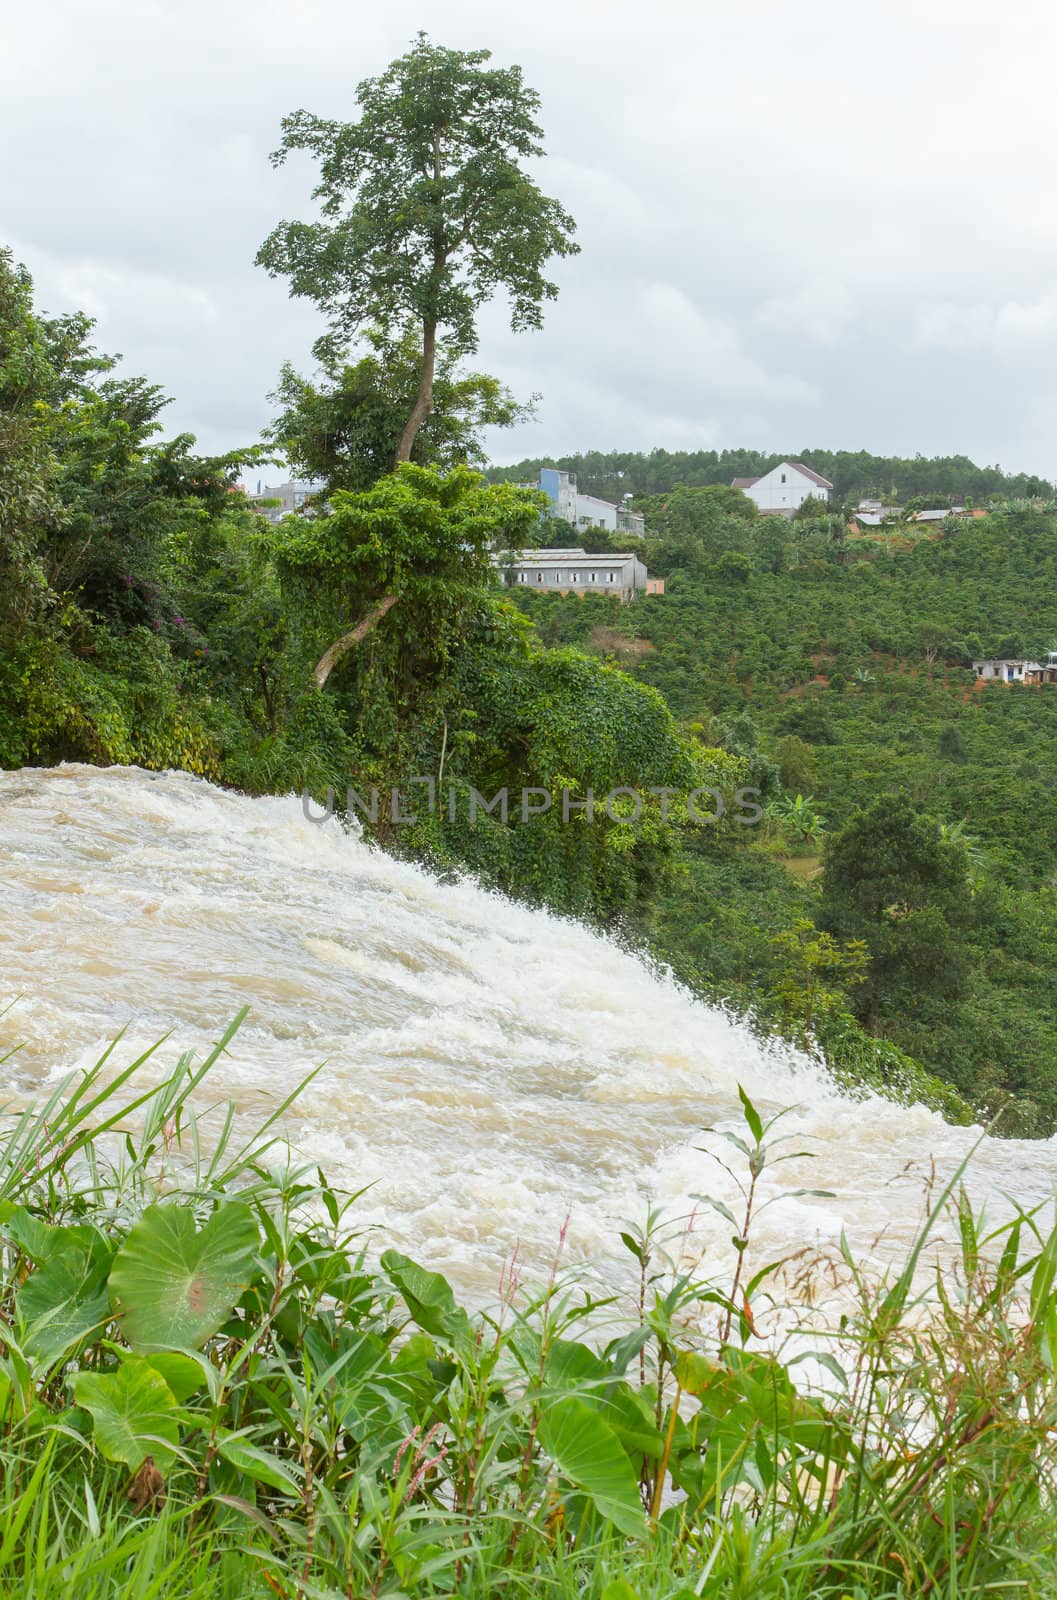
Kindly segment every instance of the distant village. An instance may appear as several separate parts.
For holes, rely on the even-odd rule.
[[[608,594],[628,603],[643,595],[663,596],[666,580],[650,576],[645,563],[633,550],[590,554],[582,545],[500,552],[495,559],[505,585],[558,595]],[[593,528],[641,542],[646,536],[645,517],[631,508],[632,495],[625,495],[619,505],[580,491],[575,474],[555,467],[542,467],[535,482],[520,485],[543,493],[551,504],[546,516],[580,533]],[[835,490],[832,482],[800,461],[782,461],[762,476],[733,478],[731,485],[752,501],[760,515],[792,518],[810,498],[828,504]],[[940,524],[951,518],[986,516],[986,511],[960,504],[908,511],[868,496],[860,500],[847,525],[852,534],[895,524]],[[1057,684],[1057,650],[1052,650],[1044,663],[1028,658],[974,658],[972,665],[980,682],[1032,685]],[[273,486],[258,481],[256,491],[246,490],[249,499],[269,522],[275,523],[290,515],[304,515],[307,504],[326,490],[323,482],[291,481]]]

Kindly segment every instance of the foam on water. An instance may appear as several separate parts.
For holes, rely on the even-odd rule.
[[[585,928],[516,906],[469,883],[446,885],[367,846],[332,820],[320,826],[306,819],[298,799],[244,798],[182,775],[70,766],[0,774],[0,1002],[21,997],[0,1021],[0,1046],[24,1042],[7,1072],[24,1088],[93,1059],[123,1026],[130,1051],[172,1031],[165,1060],[186,1048],[205,1049],[243,1005],[251,1014],[213,1078],[213,1093],[233,1097],[250,1115],[276,1103],[310,1068],[326,1063],[287,1122],[296,1146],[348,1187],[373,1186],[360,1208],[392,1240],[483,1289],[517,1239],[536,1263],[548,1260],[567,1210],[571,1251],[596,1257],[611,1254],[619,1222],[643,1214],[647,1195],[678,1214],[703,1190],[730,1199],[731,1183],[699,1149],[701,1127],[737,1125],[739,1081],[765,1110],[794,1106],[787,1128],[816,1159],[798,1161],[768,1180],[764,1196],[802,1185],[833,1190],[834,1198],[783,1198],[766,1213],[756,1249],[764,1254],[833,1244],[845,1229],[857,1250],[879,1262],[898,1257],[919,1221],[931,1166],[945,1177],[977,1138],[921,1109],[843,1099],[823,1074],[796,1053],[762,1046],[749,1032]],[[1057,1183],[1057,1144],[986,1140],[972,1163],[971,1189],[1001,1211],[1003,1193],[1042,1201]],[[709,1212],[697,1224],[701,1249],[726,1241],[730,1227]]]

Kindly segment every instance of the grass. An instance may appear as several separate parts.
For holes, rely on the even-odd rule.
[[[529,1283],[513,1257],[491,1308],[467,1311],[442,1276],[392,1250],[368,1261],[354,1200],[293,1159],[276,1132],[283,1107],[246,1141],[229,1107],[205,1120],[196,1108],[231,1029],[209,1058],[137,1087],[146,1056],[118,1068],[118,1051],[0,1128],[0,1595],[16,1597],[179,1597],[546,1596],[606,1600],[1025,1595],[1057,1593],[1054,1521],[1057,1232],[1031,1212],[989,1229],[954,1180],[938,1197],[907,1260],[876,1282],[844,1251],[845,1313],[828,1328],[775,1262],[750,1276],[747,1249],[760,1208],[759,1177],[787,1156],[779,1118],[765,1123],[745,1096],[740,1131],[722,1133],[744,1199],[736,1212],[713,1200],[732,1232],[731,1259],[688,1273],[681,1264],[688,1220],[651,1214],[622,1234],[638,1284],[632,1297],[564,1269],[560,1253],[543,1283]],[[957,1239],[956,1257],[942,1275],[925,1267],[928,1241],[941,1225]],[[768,1333],[798,1316],[813,1332],[785,1341]]]

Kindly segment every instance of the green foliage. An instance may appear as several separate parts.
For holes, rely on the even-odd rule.
[[[90,320],[79,315],[47,320],[33,310],[30,279],[0,255],[0,438],[0,610],[0,761],[7,765],[63,759],[186,766],[189,770],[218,775],[214,719],[202,669],[210,650],[204,634],[182,613],[174,555],[203,538],[205,529],[224,529],[231,549],[252,520],[230,491],[240,463],[254,453],[207,460],[192,457],[187,436],[155,445],[162,396],[143,380],[110,377],[114,363],[89,345]]]
[[[799,1027],[802,1045],[811,1042],[819,1015],[838,1009],[846,992],[864,981],[870,955],[865,939],[852,939],[839,944],[828,932],[818,930],[808,918],[799,918],[793,928],[783,930],[771,938],[783,956],[783,969],[775,991],[775,998],[781,1007],[786,1031]]]
[[[956,841],[943,838],[935,822],[918,814],[906,796],[882,796],[854,817],[827,851],[822,896],[822,918],[827,928],[844,939],[861,940],[870,954],[870,969],[856,997],[856,1008],[875,1032],[883,1015],[916,1010],[929,1001],[949,1002],[965,995],[969,969],[958,932],[967,922],[971,903],[966,852]]]
[[[159,1204],[148,1208],[133,1227],[114,1260],[109,1277],[112,1310],[131,1346],[198,1348],[221,1327],[251,1277],[255,1261],[257,1231],[252,1213],[247,1207],[231,1201],[216,1211],[199,1231],[187,1208]]]
[[[825,1267],[847,1286],[837,1318],[815,1304],[814,1282],[751,1258],[760,1217],[772,1203],[825,1191],[784,1189],[774,1176],[788,1160],[807,1160],[741,1090],[741,1122],[706,1134],[702,1151],[721,1162],[743,1195],[736,1214],[719,1198],[699,1197],[733,1229],[731,1251],[686,1270],[687,1220],[650,1214],[622,1234],[641,1279],[630,1299],[616,1281],[609,1297],[560,1261],[540,1285],[511,1269],[497,1302],[469,1311],[441,1274],[391,1250],[373,1267],[357,1239],[352,1200],[334,1190],[320,1171],[275,1158],[270,1124],[236,1141],[230,1111],[208,1156],[192,1096],[209,1069],[184,1063],[145,1086],[109,1053],[100,1065],[0,1127],[0,1304],[11,1332],[0,1360],[0,1572],[5,1593],[28,1599],[181,1595],[206,1600],[275,1594],[489,1598],[545,1591],[565,1600],[761,1597],[886,1600],[936,1589],[970,1600],[1012,1583],[1043,1594],[1055,1570],[1053,1530],[1057,1236],[1040,1213],[1017,1212],[996,1227],[974,1213],[955,1173],[902,1261],[875,1283],[846,1248]],[[104,1316],[59,1365],[42,1360],[11,1311],[54,1261],[88,1247],[111,1280],[165,1214],[186,1265],[202,1212],[231,1223],[247,1248],[215,1303],[231,1302],[200,1352],[130,1350],[127,1319]],[[957,1245],[943,1278],[921,1269],[928,1238],[943,1225]],[[135,1296],[152,1294],[147,1254],[132,1277]],[[117,1154],[107,1131],[141,1124]]]
[[[1057,634],[1057,610],[1049,599],[1057,573],[1057,519],[1050,511],[1010,507],[904,550],[850,545],[846,563],[795,537],[798,526],[773,517],[744,524],[753,538],[766,529],[787,540],[781,571],[755,554],[757,567],[747,585],[717,584],[709,566],[676,570],[663,599],[625,610],[518,596],[549,644],[586,643],[593,627],[616,626],[646,648],[624,653],[625,669],[662,692],[676,714],[713,741],[751,710],[758,760],[778,770],[770,785],[759,781],[768,813],[762,827],[685,843],[685,871],[654,903],[650,936],[653,948],[699,991],[734,1005],[764,1030],[799,1027],[783,1020],[777,950],[768,940],[806,918],[838,937],[865,937],[874,955],[868,983],[839,991],[840,1024],[825,1027],[827,1060],[845,1084],[855,1077],[903,1098],[913,1083],[936,1105],[938,1078],[947,1084],[958,1117],[968,1101],[1009,1131],[1047,1133],[1057,1124],[1055,935],[1057,906],[1052,889],[1057,830],[1043,775],[1057,755],[1057,699],[1050,689],[979,688],[963,661],[1013,646],[1044,654]],[[947,843],[964,859],[956,886],[904,916],[845,926],[838,889],[831,894],[832,918],[822,905],[821,847],[883,796],[899,796],[943,855]]]
[[[175,1462],[179,1439],[176,1399],[164,1379],[145,1359],[129,1356],[111,1373],[80,1371],[73,1382],[74,1399],[92,1416],[94,1437],[103,1456],[137,1471],[149,1455],[161,1473],[167,1473]]]
[[[335,494],[332,514],[316,520],[286,518],[266,534],[267,548],[303,636],[325,643],[354,624],[374,603],[393,595],[400,609],[386,628],[398,630],[401,662],[394,670],[401,685],[412,675],[434,671],[448,661],[498,577],[492,557],[497,543],[519,547],[529,535],[538,513],[538,497],[507,486],[489,486],[466,468],[454,468],[448,473],[406,464],[361,494]]]
[[[421,352],[417,338],[408,332],[393,341],[368,331],[368,354],[350,363],[323,340],[316,346],[323,370],[319,381],[309,382],[288,364],[283,367],[274,400],[283,408],[267,433],[300,477],[324,481],[327,491],[363,492],[391,469],[403,428],[418,389]],[[432,410],[417,433],[410,457],[413,463],[447,469],[457,465],[485,466],[480,434],[484,427],[509,427],[531,415],[531,407],[520,406],[498,381],[486,374],[459,372],[448,353],[441,351],[434,380]]]
[[[557,293],[541,271],[549,256],[572,254],[572,221],[557,203],[544,197],[519,163],[542,155],[537,95],[524,86],[520,68],[485,68],[490,52],[444,50],[420,34],[409,52],[378,77],[357,86],[358,121],[344,125],[301,110],[283,119],[283,143],[272,159],[278,166],[294,151],[305,150],[320,162],[320,179],[312,196],[321,202],[323,222],[279,224],[257,257],[270,273],[290,276],[292,293],[315,299],[346,332],[378,326],[387,336],[409,317],[447,326],[452,345],[463,353],[475,347],[474,315],[478,307],[501,286],[509,293],[514,328],[540,325],[540,301]]]
[[[356,89],[359,118],[344,124],[300,110],[283,119],[283,142],[272,161],[280,166],[292,151],[306,151],[319,162],[320,176],[312,197],[320,203],[320,221],[280,223],[260,248],[257,259],[272,275],[288,276],[292,295],[312,298],[327,314],[338,342],[371,328],[394,344],[412,327],[421,330],[418,392],[405,420],[394,459],[408,460],[417,432],[432,407],[437,340],[455,358],[477,348],[477,311],[500,290],[506,291],[514,330],[542,326],[542,302],[556,297],[558,287],[544,275],[549,259],[575,254],[572,219],[557,202],[543,195],[524,165],[542,154],[538,95],[525,87],[520,68],[488,68],[490,52],[445,50],[419,34],[410,51]]]

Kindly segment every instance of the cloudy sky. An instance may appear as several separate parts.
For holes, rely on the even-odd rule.
[[[285,0],[40,0],[35,8],[2,0],[0,15],[0,236],[31,269],[47,310],[85,308],[98,319],[98,341],[174,395],[167,422],[216,450],[253,441],[270,414],[267,396],[284,358],[305,366],[320,320],[252,264],[259,243],[281,216],[307,215],[312,169],[305,157],[274,173],[268,162],[282,114],[301,105],[328,117],[351,117],[356,82],[383,69],[421,27],[443,45],[491,48],[498,63],[519,62],[542,97],[548,156],[539,178],[577,217],[582,254],[559,268],[561,295],[541,333],[511,336],[499,304],[485,314],[480,362],[523,395],[542,392],[538,420],[492,441],[496,459],[612,448],[755,446],[793,452],[810,445],[906,454],[963,451],[981,461],[1054,474],[1057,466],[1057,99],[1052,86],[1057,13],[1050,0],[888,0],[881,8],[821,0],[545,0],[506,10],[469,0]]]

